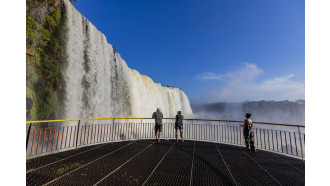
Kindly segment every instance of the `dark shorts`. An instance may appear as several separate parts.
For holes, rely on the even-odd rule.
[[[162,132],[163,125],[161,124],[155,124],[155,133],[157,133],[157,131]]]
[[[183,126],[175,126],[175,127],[176,130],[181,129],[179,130],[183,129]]]

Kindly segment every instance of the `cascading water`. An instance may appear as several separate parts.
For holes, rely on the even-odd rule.
[[[157,108],[161,108],[165,117],[174,117],[177,111],[181,110],[185,116],[192,116],[192,111],[189,101],[184,92],[177,88],[167,87],[162,86],[158,83],[154,83],[153,80],[146,76],[141,74],[135,70],[130,69],[118,53],[114,52],[114,48],[107,42],[106,37],[79,12],[75,9],[69,1],[65,1],[67,21],[67,47],[68,65],[64,73],[64,77],[66,84],[66,93],[65,110],[66,118],[90,118],[113,117],[145,117],[150,118],[152,114]]]

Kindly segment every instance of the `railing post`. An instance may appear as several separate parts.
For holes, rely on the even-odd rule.
[[[224,126],[225,130],[225,139],[224,141],[226,144],[227,140],[227,126]]]
[[[142,119],[141,118],[141,122],[140,129],[142,127],[143,123]],[[140,139],[140,134],[138,137],[139,141]],[[142,130],[142,132],[143,132],[143,131]],[[142,134],[141,133],[141,135],[142,135]]]
[[[213,125],[214,134],[213,139],[215,142],[216,140],[216,136],[215,138],[216,134],[215,136],[216,132],[215,133],[216,129],[216,125]]]
[[[273,130],[271,130],[272,136],[272,140],[273,150],[274,152],[274,143],[273,134]]]
[[[30,130],[31,130],[32,123],[30,123],[27,136],[26,141],[26,151],[28,147],[28,142],[30,134]]]
[[[260,139],[260,144],[261,144],[260,148],[262,149],[262,138],[261,131],[262,129],[260,127],[259,131]]]
[[[291,152],[292,156],[293,154],[292,145],[291,134],[289,131],[290,140]]]
[[[289,155],[288,151],[287,142],[287,137],[286,139],[287,134],[286,136],[286,131],[284,131],[285,135],[286,148],[287,155],[288,153]]]
[[[77,150],[77,146],[79,134],[80,123],[80,119],[78,122],[77,133],[76,144],[76,148]]]
[[[282,137],[281,132],[283,131],[280,131],[280,135],[281,143],[281,147],[282,153],[284,153],[283,150]]]
[[[256,127],[255,129],[255,135],[254,135],[257,140],[255,141],[256,145],[256,148],[258,148],[258,132],[256,131],[258,131]]]
[[[256,142],[255,137],[256,131],[254,127],[254,124],[252,124],[252,128],[253,134],[254,146]],[[255,146],[254,148],[256,148]]]
[[[169,128],[171,127],[168,126],[167,119],[165,119],[166,126],[165,124],[166,128],[167,126],[167,130],[168,130],[166,139],[169,140],[170,133],[169,132]],[[166,135],[165,131],[164,134],[165,135]]]
[[[299,156],[298,153],[296,139],[296,135],[295,134],[297,133],[294,132],[295,145],[296,149],[296,155]]]
[[[298,126],[299,137],[300,141],[301,150],[302,160],[304,159],[303,153],[302,142],[301,138],[300,127]]]
[[[265,148],[263,149],[267,149],[266,144],[266,140],[265,133],[266,135],[265,130],[264,128],[263,130],[264,138],[264,142]]]
[[[221,134],[220,129],[221,131],[221,125],[219,120],[219,124],[217,132],[218,130],[218,133],[217,138],[220,143],[221,141],[221,136],[222,138]]]
[[[223,136],[225,136],[223,135],[223,126],[221,126],[221,124],[220,124],[220,130],[221,130],[221,139],[220,142],[224,142],[224,140],[223,140]],[[220,123],[220,122],[219,122]]]
[[[114,133],[116,133],[115,122],[115,117],[113,120],[113,127],[112,134],[111,138],[112,136],[112,141],[114,141]]]
[[[276,133],[276,138],[277,146],[277,150],[279,153],[278,140],[277,129],[276,131],[275,129]]]
[[[240,145],[242,145],[242,132],[241,127],[239,127],[239,131],[240,135],[239,133],[240,137]],[[257,132],[257,131],[256,130],[256,132]]]
[[[231,139],[231,143],[234,144],[235,142],[235,137],[233,131],[232,127],[233,128],[234,127],[230,126],[230,131]]]
[[[192,133],[192,138],[195,139],[195,135],[194,126],[193,119],[192,122],[192,131],[193,135]]]
[[[268,144],[269,148],[268,148],[270,151],[270,142],[269,129],[267,129],[268,140]]]

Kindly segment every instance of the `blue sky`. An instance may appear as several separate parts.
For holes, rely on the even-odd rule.
[[[150,77],[156,82],[181,88],[193,103],[226,101],[231,102],[236,102],[248,100],[291,100],[304,99],[305,95],[305,0],[299,0],[170,0],[99,0],[95,1],[83,0],[77,0],[75,7],[105,35],[109,43],[113,45],[130,67]]]

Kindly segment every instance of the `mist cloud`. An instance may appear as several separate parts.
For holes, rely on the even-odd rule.
[[[296,81],[292,79],[294,76],[293,74],[289,74],[284,76],[279,77],[275,77],[268,79],[261,79],[261,75],[265,73],[264,70],[260,69],[256,64],[250,63],[243,63],[241,67],[237,70],[228,72],[224,74],[210,73],[206,73],[200,74],[195,78],[202,81],[219,81],[219,87],[214,87],[202,93],[199,100],[196,102],[217,102],[221,101],[234,102],[238,102],[248,100],[292,100],[303,99],[305,96],[305,86],[303,82]],[[220,86],[220,81],[224,85]]]

